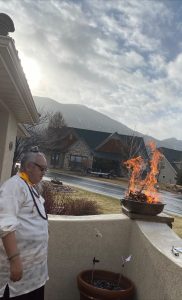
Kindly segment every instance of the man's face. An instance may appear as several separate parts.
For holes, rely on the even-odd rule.
[[[35,161],[36,162],[29,162],[26,169],[27,169],[26,171],[29,177],[30,181],[34,184],[38,184],[42,179],[42,178],[45,173],[47,169],[47,162],[44,156],[40,154],[37,154]]]

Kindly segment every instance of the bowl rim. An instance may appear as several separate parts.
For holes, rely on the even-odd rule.
[[[127,202],[125,201],[131,202],[138,203],[142,205],[156,205],[160,206],[160,205],[164,206],[167,204],[162,202],[161,201],[149,203],[147,202],[135,201],[137,200],[129,199],[121,198],[120,200],[123,205],[123,201]]]

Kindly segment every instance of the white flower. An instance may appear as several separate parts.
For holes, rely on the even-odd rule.
[[[96,228],[94,228],[94,229],[96,233],[96,237],[98,237],[102,238],[102,235],[100,231]]]
[[[132,255],[131,255],[127,257],[126,258],[122,256],[122,265],[124,268],[125,263],[130,261],[132,257]]]
[[[125,262],[129,262],[131,260],[132,256],[131,254],[130,257],[129,255],[126,259],[125,257]]]

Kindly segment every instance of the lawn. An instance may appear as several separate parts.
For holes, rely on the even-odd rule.
[[[117,199],[99,194],[87,191],[82,189],[74,188],[75,192],[75,193],[72,194],[72,198],[75,199],[83,198],[89,200],[96,201],[99,206],[99,212],[102,214],[119,213],[121,212],[121,208],[120,201]]]
[[[173,225],[173,228],[172,228],[176,233],[178,236],[182,238],[182,217],[175,217]]]
[[[99,213],[104,214],[121,213],[121,208],[120,201],[117,199],[110,197],[91,192],[81,189],[73,187],[74,192],[68,194],[70,198],[75,200],[80,199],[84,199],[89,200],[96,201],[99,206]],[[176,217],[174,216],[175,219],[173,225],[173,229],[182,239],[182,217]],[[62,193],[60,193],[59,196],[60,200],[62,197]]]

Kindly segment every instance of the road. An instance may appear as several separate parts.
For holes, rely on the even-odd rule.
[[[116,184],[108,183],[84,177],[75,176],[64,174],[59,174],[51,172],[48,172],[44,178],[45,179],[50,180],[51,178],[55,178],[55,177],[64,183],[67,184],[79,187],[86,190],[104,195],[112,197],[117,199],[121,199],[125,194],[126,189],[120,185]],[[176,194],[164,191],[162,191],[158,194],[160,194],[161,201],[166,204],[165,207],[164,211],[168,212],[169,213],[177,214],[182,216],[182,195],[178,195]]]

